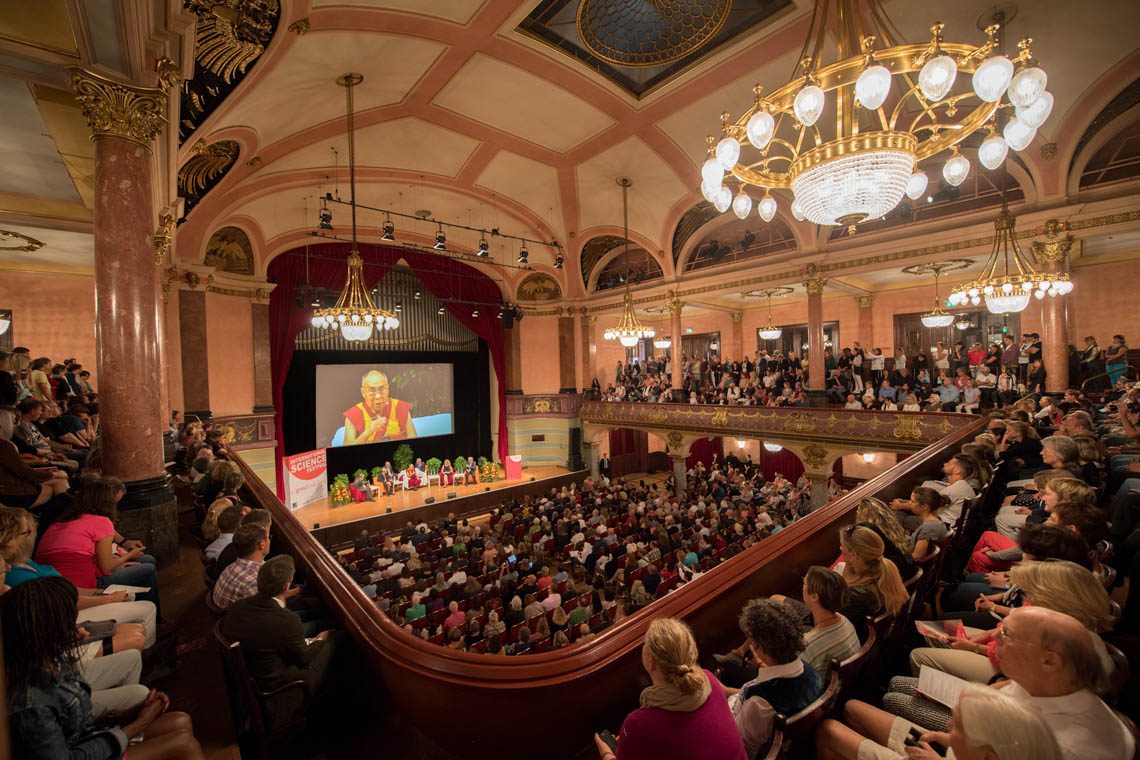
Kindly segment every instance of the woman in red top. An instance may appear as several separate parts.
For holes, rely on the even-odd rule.
[[[602,760],[746,760],[745,748],[721,685],[713,675],[699,667],[697,647],[689,628],[679,619],[657,619],[650,624],[642,651],[642,663],[653,684],[641,692],[641,707],[628,715],[623,723],[615,751],[596,733],[595,741]]]

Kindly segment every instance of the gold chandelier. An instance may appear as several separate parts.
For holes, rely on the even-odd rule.
[[[763,296],[767,298],[767,302],[768,318],[766,326],[759,328],[758,334],[761,339],[767,341],[778,340],[782,334],[782,328],[773,324],[772,313],[771,309],[773,296],[783,296],[791,293],[794,289],[787,287],[772,288],[753,290],[744,295],[751,296]]]
[[[376,306],[364,284],[363,277],[363,262],[357,247],[354,134],[353,88],[362,82],[363,76],[357,73],[350,73],[337,78],[337,84],[346,88],[346,99],[351,208],[352,246],[347,262],[348,270],[345,286],[334,306],[330,308],[316,308],[313,313],[312,326],[324,329],[339,330],[345,340],[356,342],[368,340],[374,329],[379,331],[396,329],[400,324],[396,313]]]
[[[946,151],[952,152],[943,169],[944,180],[957,187],[970,172],[970,160],[959,152],[958,143],[983,129],[990,130],[978,150],[978,160],[989,170],[1002,165],[1009,149],[1026,149],[1053,108],[1053,96],[1044,89],[1048,79],[1032,58],[1029,38],[1021,39],[1014,59],[1001,54],[1001,14],[986,30],[988,40],[981,45],[943,41],[943,23],[934,23],[928,44],[901,44],[879,0],[816,0],[810,31],[791,81],[764,96],[761,85],[754,87],[755,101],[733,122],[728,111],[722,114],[722,139],[708,138],[708,158],[702,167],[702,194],[722,213],[730,208],[743,220],[754,206],[749,187],[764,190],[757,207],[766,222],[775,215],[777,204],[771,190],[792,190],[791,214],[821,225],[844,225],[852,232],[858,223],[883,217],[906,196],[917,200],[926,190],[927,178],[917,163]],[[836,40],[835,62],[824,64],[824,45],[831,32]],[[998,135],[998,112],[1014,110]],[[739,185],[735,198],[726,181],[725,173]]]
[[[967,259],[953,259],[948,261],[913,265],[903,268],[903,272],[914,275],[924,275],[928,273],[933,273],[935,281],[935,291],[934,306],[932,310],[921,315],[920,320],[925,327],[932,328],[945,328],[955,323],[955,316],[945,311],[942,305],[940,294],[940,277],[944,272],[963,269],[974,263]]]
[[[656,334],[654,329],[641,324],[634,313],[632,296],[630,290],[630,273],[627,271],[625,278],[625,291],[622,317],[616,326],[606,329],[603,334],[605,340],[617,340],[625,347],[629,348],[637,345],[641,339],[653,338]],[[629,237],[628,210],[628,190],[633,185],[630,179],[624,177],[617,180],[622,189],[625,252],[628,253]]]

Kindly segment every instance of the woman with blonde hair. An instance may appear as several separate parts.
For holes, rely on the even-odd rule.
[[[877,533],[883,539],[885,556],[895,563],[902,578],[906,579],[914,575],[916,567],[911,556],[910,537],[891,508],[880,499],[873,497],[865,497],[860,502],[857,508],[855,520],[856,524],[869,528]]]
[[[884,556],[884,542],[878,534],[869,528],[860,526],[848,526],[840,530],[840,543],[845,560],[842,574],[848,585],[848,603],[841,611],[860,632],[860,640],[864,638],[867,617],[872,617],[884,611],[896,616],[907,603],[909,596],[894,562]]]
[[[615,747],[611,746],[597,733],[594,738],[601,760],[653,760],[674,757],[690,760],[746,760],[745,749],[722,686],[713,675],[699,666],[697,646],[691,631],[684,622],[671,618],[660,618],[649,624],[641,654],[642,664],[653,684],[641,692],[640,707],[625,718]]]
[[[1010,570],[1010,584],[1022,592],[1023,604],[1041,607],[1070,615],[1095,634],[1111,629],[1115,622],[1109,597],[1098,577],[1089,570],[1071,561],[1051,560],[1047,561],[1024,561]],[[923,664],[975,683],[988,683],[997,672],[991,658],[996,647],[995,637],[998,627],[985,631],[967,627],[968,638],[948,640],[949,648],[915,648],[910,655],[911,672],[917,676]],[[1001,605],[987,596],[980,596],[976,605],[979,611],[987,611],[999,618],[1009,614],[1011,607]],[[1113,666],[1098,635],[1092,640],[1107,672],[1111,672]]]

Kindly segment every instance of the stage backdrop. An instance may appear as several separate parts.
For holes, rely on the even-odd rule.
[[[500,460],[507,455],[508,438],[506,421],[505,332],[494,308],[480,309],[477,316],[472,316],[471,302],[493,304],[503,298],[498,284],[474,267],[447,257],[398,248],[362,243],[358,248],[363,258],[366,282],[378,282],[394,265],[403,260],[433,296],[446,301],[445,307],[451,315],[485,342],[498,383],[499,416],[495,422],[498,438],[497,456]],[[312,255],[307,264],[303,246],[275,257],[268,267],[268,279],[277,284],[270,298],[271,360],[276,429],[284,431],[285,384],[292,362],[297,334],[311,324],[311,308],[298,306],[295,300],[296,289],[304,284],[324,288],[343,288],[346,276],[346,261],[350,246],[346,243],[326,243],[307,247]],[[278,496],[284,496],[280,461],[283,451],[280,445],[276,451],[278,466]],[[483,396],[476,408],[487,408],[489,396]],[[487,373],[485,365],[477,371],[485,377]]]
[[[452,389],[453,376],[451,363],[401,365],[385,363],[370,364],[316,365],[315,418],[317,446],[326,447],[367,444],[391,440],[407,440],[454,433]],[[365,426],[371,419],[382,427],[367,436]]]
[[[327,448],[329,480],[340,474],[350,474],[360,467],[369,470],[391,459],[396,448],[406,442],[425,461],[432,457],[454,459],[460,455],[488,456],[491,450],[491,424],[489,404],[490,382],[487,347],[480,339],[477,351],[453,352],[387,351],[295,351],[284,389],[287,411],[281,431],[283,454],[292,454],[309,450],[320,437],[317,430],[322,423],[312,412],[321,406],[317,396],[321,392],[319,377],[322,372],[348,371],[354,375],[356,400],[360,400],[360,368],[379,366],[389,369],[395,374],[439,365],[447,377],[446,394],[455,411],[452,416],[453,432],[412,439],[397,439],[362,445],[339,446]],[[333,403],[332,422],[343,422],[341,415],[354,401],[350,397]],[[390,395],[399,399],[419,397],[404,397],[394,384]]]

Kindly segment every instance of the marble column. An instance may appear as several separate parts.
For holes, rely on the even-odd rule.
[[[588,467],[592,478],[596,480],[600,479],[600,472],[598,444],[588,441],[583,441],[583,445],[586,455]]]
[[[122,84],[77,67],[69,70],[74,91],[91,128],[95,145],[94,172],[94,262],[96,301],[96,339],[100,385],[102,472],[125,481],[127,494],[119,506],[118,529],[128,537],[140,539],[161,564],[178,558],[177,505],[165,470],[163,438],[168,423],[162,403],[161,332],[158,274],[153,236],[155,223],[151,145],[166,123],[167,91],[177,80],[163,64],[161,87],[153,88]]]
[[[678,498],[684,497],[687,492],[687,469],[686,460],[687,456],[683,454],[669,454],[673,467],[673,473],[676,485],[676,494]]]
[[[582,352],[585,387],[589,387],[597,377],[596,366],[596,355],[597,351],[595,333],[595,327],[597,320],[595,316],[587,314],[582,306],[580,318],[582,341]]]
[[[734,311],[731,314],[732,327],[731,328],[731,358],[737,361],[742,361],[744,356],[745,351],[742,320],[744,312]]]
[[[519,395],[523,394],[521,372],[521,331],[519,322],[515,322],[513,326],[505,330],[506,334],[507,350],[506,383],[505,395]]]
[[[858,331],[859,339],[868,356],[872,353],[875,346],[875,338],[873,328],[873,295],[856,296],[858,308]]]
[[[1068,346],[1071,341],[1068,324],[1068,296],[1045,297],[1040,303],[1041,309],[1041,336],[1043,361],[1046,371],[1046,390],[1059,392],[1065,390],[1073,379],[1069,378]],[[1033,251],[1043,271],[1047,273],[1059,274],[1067,272],[1068,255],[1073,242],[1070,236],[1059,237],[1058,232],[1060,224],[1050,219],[1045,228],[1052,231],[1047,241],[1033,242]]]
[[[674,389],[684,389],[685,381],[683,365],[682,332],[681,316],[684,306],[683,302],[677,299],[673,291],[669,291],[667,303],[671,318],[671,384]]]
[[[828,501],[828,476],[809,473],[805,473],[810,483],[811,498],[810,499],[810,509],[813,511],[825,505]]]
[[[273,413],[272,384],[269,305],[259,300],[251,304],[252,320],[252,333],[254,368],[254,413]]]
[[[808,351],[809,373],[807,390],[822,391],[826,388],[824,370],[824,345],[823,322],[822,295],[826,279],[818,276],[814,265],[808,265],[806,272],[807,276],[803,283],[808,295]]]
[[[185,418],[205,420],[211,418],[210,405],[208,357],[208,335],[206,327],[206,292],[195,290],[177,290],[179,314],[179,330],[180,348],[183,371],[183,406]]]
[[[558,319],[558,347],[559,351],[560,393],[577,393],[576,382],[576,370],[574,344],[574,318],[567,312],[560,312]]]

